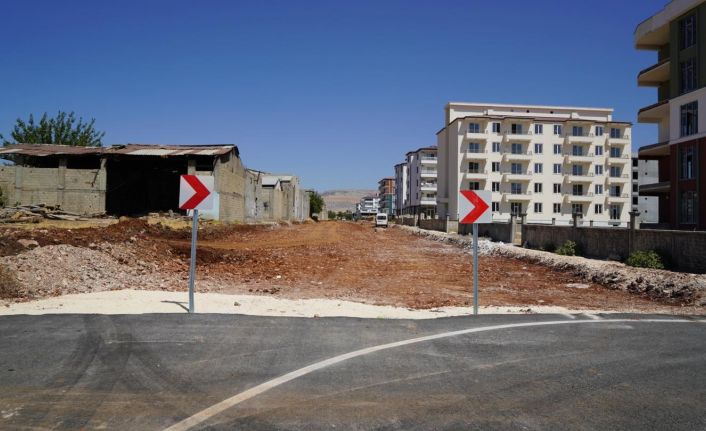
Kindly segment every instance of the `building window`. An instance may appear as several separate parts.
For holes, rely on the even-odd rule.
[[[572,175],[577,176],[583,176],[583,166],[574,164],[573,166],[572,164]]]
[[[615,178],[620,178],[622,173],[622,171],[620,167],[618,166],[611,166],[610,169],[610,177]]]
[[[583,146],[579,145],[573,145],[572,148],[572,155],[575,156],[582,156],[584,155],[583,150]]]
[[[595,149],[595,155],[597,156],[599,156],[603,155],[603,146],[596,146]]]
[[[639,179],[639,175],[638,172],[633,172],[632,174],[632,178],[633,180],[637,180]]]
[[[601,204],[595,204],[594,207],[594,213],[597,214],[602,214],[603,212],[603,205]]]
[[[499,172],[500,170],[500,162],[492,162],[491,167],[492,172]]]
[[[511,166],[511,173],[514,174],[523,174],[522,164],[518,163],[512,163]]]
[[[560,125],[554,125],[553,128],[553,134],[556,135],[562,135],[562,126]]]
[[[471,133],[480,133],[480,124],[476,123],[470,123],[468,128],[468,132]]]
[[[639,192],[638,184],[635,184],[635,182],[632,186],[632,192],[636,194]]]
[[[572,206],[572,214],[583,214],[583,204],[573,203]]]
[[[583,196],[583,185],[581,184],[575,184],[573,185],[572,186],[572,195],[575,196]]]
[[[617,147],[611,147],[610,150],[610,157],[613,158],[620,158],[622,154],[621,148]]]
[[[500,182],[492,182],[492,191],[495,192],[500,192]]]
[[[521,213],[522,215],[522,204],[518,202],[512,202],[511,205],[511,213],[516,216],[519,216]]]
[[[472,190],[480,190],[480,182],[470,182],[469,185],[469,189]]]
[[[696,23],[696,14],[691,15],[686,17],[679,21],[679,49],[685,49],[695,45],[696,41],[697,34]]]
[[[557,214],[561,212],[561,204],[559,203],[554,203],[553,206],[553,213]]]
[[[595,129],[595,135],[598,136],[603,136],[604,134],[604,127],[602,126],[596,126]]]
[[[692,91],[696,89],[698,85],[697,80],[697,67],[695,58],[691,58],[685,61],[680,62],[680,94],[683,94]]]
[[[535,183],[534,186],[534,193],[541,194],[542,192],[542,183]]]
[[[689,146],[680,148],[680,179],[694,179],[694,153],[693,146]]]
[[[468,144],[468,152],[471,153],[480,153],[480,145],[481,144],[472,142]]]
[[[603,193],[603,185],[601,184],[596,184],[594,185],[595,195],[602,195]]]
[[[619,205],[611,205],[610,208],[610,219],[613,220],[619,220],[620,218],[621,210],[621,206]]]
[[[561,184],[559,183],[554,183],[553,186],[553,193],[556,194],[561,194]]]
[[[522,124],[513,123],[512,125],[511,123],[511,134],[519,134],[519,135],[523,134],[523,128]]]
[[[512,143],[511,146],[511,153],[514,154],[523,154],[523,149],[522,144],[516,143]]]
[[[543,152],[543,144],[539,143],[535,143],[534,146],[534,153],[537,154],[542,154]]]
[[[511,183],[511,194],[522,194],[522,187],[520,183]]]
[[[534,166],[534,173],[539,174],[541,174],[543,171],[543,164],[541,163],[535,163]]]
[[[637,196],[633,196],[632,199],[632,205],[637,206],[638,204],[638,198]]]
[[[471,173],[480,173],[480,164],[477,162],[469,162],[468,167],[468,172]]]
[[[695,220],[696,196],[695,192],[691,191],[681,192],[680,207],[680,223],[694,224]]]
[[[594,168],[595,175],[603,175],[603,171],[604,167],[603,165],[595,165]]]
[[[583,131],[583,127],[579,126],[573,126],[572,129],[572,136],[584,136]]]
[[[501,151],[501,143],[499,142],[493,142],[492,145],[492,152],[495,153],[500,153]]]
[[[534,203],[534,212],[537,213],[542,213],[542,203]]]
[[[680,128],[681,136],[687,136],[692,135],[698,133],[698,103],[699,102],[696,101],[680,106]]]
[[[619,128],[611,128],[611,132],[610,137],[614,139],[620,139],[621,137],[621,129]]]
[[[562,153],[562,145],[560,144],[554,144],[553,149],[553,153],[556,155],[561,155]]]
[[[534,134],[543,134],[543,125],[541,124],[535,124],[534,127]]]
[[[493,122],[492,125],[492,132],[495,133],[499,134],[500,132],[500,126],[501,126],[499,122]]]
[[[495,212],[499,212],[500,208],[499,202],[492,202],[492,211]]]
[[[621,195],[621,187],[617,185],[613,185],[615,186],[610,186],[610,191],[609,195],[612,197],[620,197]]]
[[[562,165],[560,164],[553,164],[553,173],[556,174],[561,174],[562,172]]]

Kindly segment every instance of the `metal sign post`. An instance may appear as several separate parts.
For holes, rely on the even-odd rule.
[[[191,246],[190,259],[189,282],[189,313],[194,313],[194,291],[195,277],[196,255],[197,238],[198,226],[198,209],[194,209],[192,216],[192,225]]]
[[[473,242],[473,300],[474,302],[473,307],[474,311],[474,315],[478,315],[478,249],[478,226],[477,222],[472,224]]]
[[[189,305],[188,309],[189,313],[194,313],[194,298],[196,267],[196,259],[197,241],[199,209],[208,210],[212,209],[213,205],[214,178],[210,176],[182,175],[180,181],[179,208],[187,210],[193,210],[192,217],[192,228],[191,243],[188,294],[189,298]]]
[[[473,273],[473,314],[478,315],[478,275],[478,223],[492,223],[492,213],[489,209],[492,195],[490,191],[459,190],[459,224],[472,224],[473,244],[473,257],[472,261]]]

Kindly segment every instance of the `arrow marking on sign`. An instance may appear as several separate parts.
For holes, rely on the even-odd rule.
[[[461,223],[472,223],[476,220],[489,208],[488,204],[478,197],[474,191],[470,190],[460,190],[461,194],[469,201],[474,205],[474,209],[467,215],[461,221]]]
[[[209,196],[210,192],[207,187],[203,185],[195,175],[184,175],[183,178],[195,192],[181,207],[189,209],[197,207],[201,202]]]

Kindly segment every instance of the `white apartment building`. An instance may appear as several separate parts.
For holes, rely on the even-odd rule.
[[[508,220],[511,214],[526,214],[526,222],[571,224],[573,212],[580,214],[583,224],[601,226],[621,224],[625,226],[629,222],[631,206],[631,123],[612,120],[612,109],[522,105],[467,103],[448,103],[445,108],[445,127],[437,133],[439,178],[437,196],[438,216],[458,220],[458,195],[460,189],[476,189],[492,191],[493,220]]]
[[[396,200],[395,214],[399,216],[399,215],[403,214],[403,209],[407,207],[408,174],[408,167],[406,162],[403,162],[395,165],[395,202]]]
[[[358,215],[367,216],[378,214],[380,201],[378,197],[371,196],[367,196],[362,198],[356,206],[356,208]]]
[[[408,176],[405,201],[406,205],[403,210],[402,214],[423,214],[427,217],[433,217],[436,215],[437,195],[437,147],[425,147],[406,153],[406,161]]]

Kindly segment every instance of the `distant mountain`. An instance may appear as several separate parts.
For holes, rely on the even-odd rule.
[[[345,210],[355,211],[355,207],[362,197],[367,196],[373,196],[377,195],[377,190],[370,190],[356,189],[354,190],[332,190],[321,193],[321,195],[325,201],[327,210],[334,211],[347,211]]]

